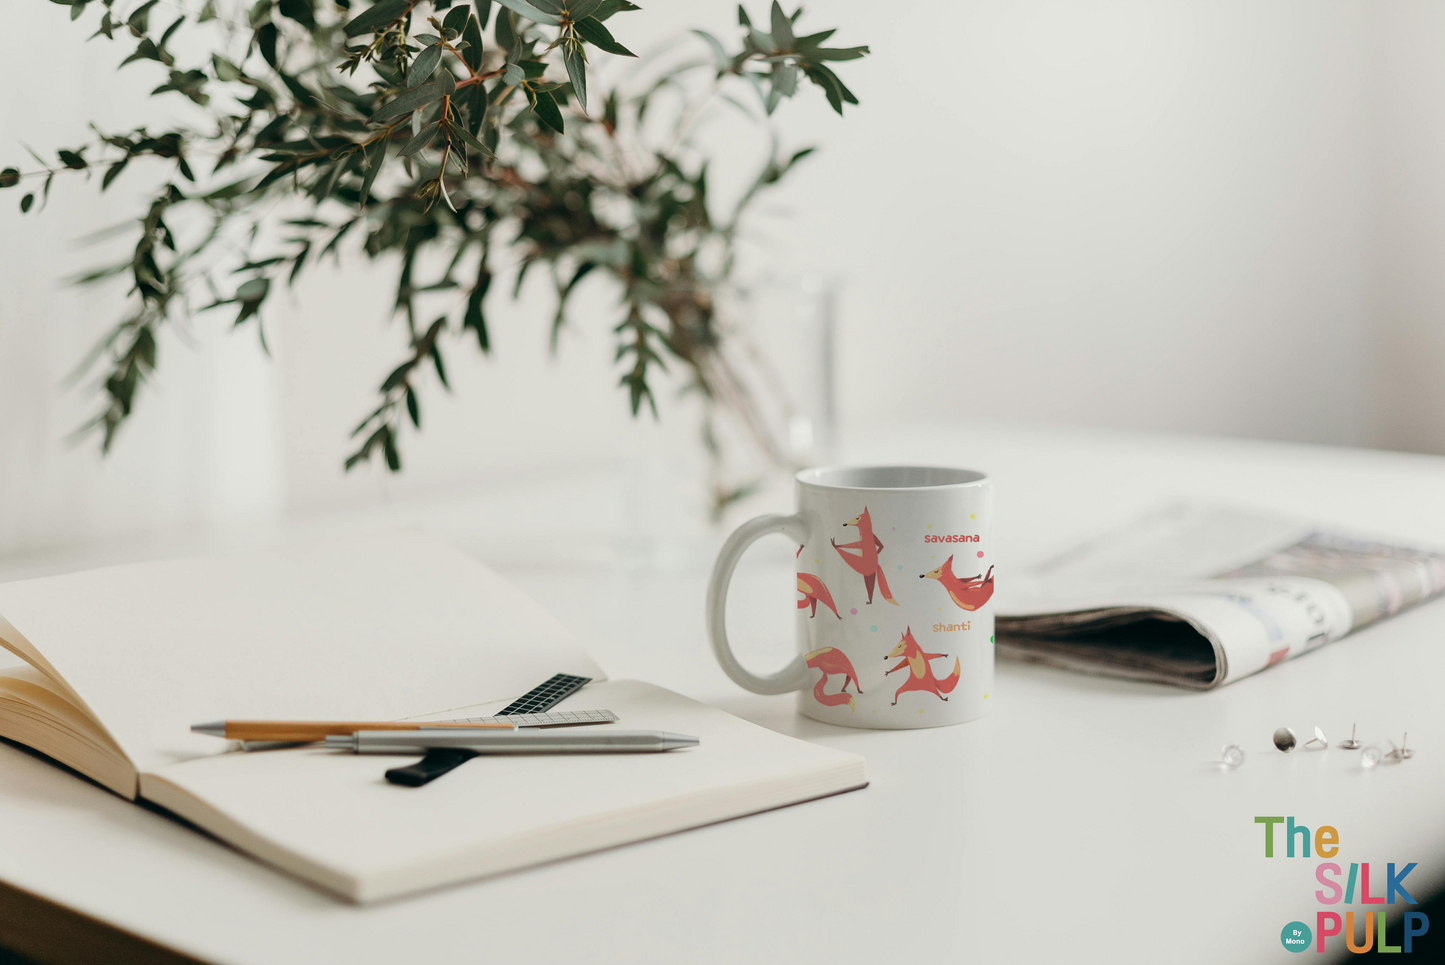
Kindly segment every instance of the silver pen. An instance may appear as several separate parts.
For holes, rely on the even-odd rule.
[[[501,753],[528,754],[551,753],[628,753],[664,751],[699,745],[697,737],[660,731],[620,731],[570,732],[473,730],[450,728],[395,731],[362,731],[349,735],[327,735],[325,741],[326,747],[355,753],[418,754],[436,748],[452,748],[486,754]]]

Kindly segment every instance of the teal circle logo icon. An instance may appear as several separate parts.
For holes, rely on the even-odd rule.
[[[1310,947],[1312,935],[1309,926],[1299,921],[1293,921],[1283,927],[1281,934],[1281,941],[1284,948],[1292,952],[1303,952]]]

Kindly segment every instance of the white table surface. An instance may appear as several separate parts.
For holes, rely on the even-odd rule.
[[[1382,886],[1384,862],[1420,862],[1407,882],[1418,899],[1445,883],[1445,699],[1445,602],[1426,605],[1311,654],[1207,694],[1000,663],[989,716],[961,726],[904,733],[834,728],[796,716],[791,699],[751,696],[730,683],[712,661],[703,633],[704,570],[614,564],[577,546],[606,539],[568,491],[599,482],[572,477],[485,497],[389,508],[366,521],[417,521],[496,564],[571,626],[613,677],[644,677],[783,732],[865,755],[872,784],[865,790],[372,907],[347,906],[157,814],[130,804],[12,746],[0,745],[0,879],[199,958],[227,963],[520,961],[633,962],[1027,960],[1229,962],[1286,960],[1278,932],[1292,918],[1314,923],[1315,860],[1264,858],[1256,815],[1286,815],[1339,829],[1342,861],[1370,861]],[[1445,544],[1445,459],[1310,446],[1135,434],[998,426],[887,431],[846,453],[849,460],[943,462],[987,469],[997,477],[1001,574],[1178,496],[1226,500]],[[759,668],[781,661],[792,632],[791,549],[780,545],[754,559],[731,603]],[[1268,737],[1281,724],[1343,738],[1354,721],[1369,740],[1410,732],[1414,760],[1365,772],[1347,751],[1275,753]],[[0,578],[153,553],[147,548],[105,547],[82,558],[5,561]],[[1227,741],[1243,744],[1250,758],[1237,772],[1210,764]],[[341,517],[297,528],[354,524]]]

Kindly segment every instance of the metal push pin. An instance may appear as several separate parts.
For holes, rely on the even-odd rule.
[[[1352,724],[1351,738],[1339,742],[1336,746],[1342,749],[1352,750],[1359,749],[1362,745],[1355,737],[1356,725]]]
[[[1277,749],[1287,753],[1291,751],[1295,748],[1297,741],[1295,733],[1289,727],[1280,727],[1273,733],[1273,742]]]
[[[1408,734],[1407,732],[1400,747],[1396,747],[1392,741],[1387,741],[1392,749],[1384,756],[1391,758],[1397,761],[1402,761],[1412,756],[1414,751],[1409,749],[1406,745]]]
[[[1222,758],[1222,762],[1227,768],[1234,769],[1239,767],[1245,762],[1245,752],[1239,745],[1230,743],[1224,746],[1221,752]]]
[[[1317,725],[1313,729],[1315,737],[1305,743],[1303,746],[1308,747],[1314,744],[1319,744],[1321,750],[1328,749],[1329,743],[1321,729]]]

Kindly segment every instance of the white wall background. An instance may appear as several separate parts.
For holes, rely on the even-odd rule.
[[[761,220],[750,265],[836,277],[842,283],[840,373],[844,424],[893,418],[1032,420],[1445,450],[1445,284],[1435,267],[1445,255],[1445,11],[1431,3],[1318,0],[1018,0],[1008,3],[899,0],[886,8],[859,0],[813,0],[806,15],[816,27],[841,26],[838,43],[871,43],[875,56],[842,67],[863,105],[840,122],[816,95],[783,106],[778,120],[787,143],[822,145]],[[15,189],[0,196],[0,553],[167,527],[229,524],[275,513],[477,486],[653,451],[692,436],[692,425],[634,426],[616,384],[603,288],[556,360],[546,358],[547,295],[537,287],[516,304],[493,301],[494,359],[453,351],[454,394],[425,399],[426,433],[408,442],[406,475],[339,471],[349,432],[404,344],[385,316],[394,269],[358,263],[311,277],[268,324],[278,360],[264,363],[250,334],[228,337],[224,318],[203,316],[190,338],[169,340],[160,379],[109,461],[62,441],[93,401],[59,381],[114,312],[115,299],[63,289],[57,279],[96,260],[74,240],[131,213],[143,184],[128,173],[104,199],[78,180],[58,184],[48,212],[20,218]],[[87,37],[95,14],[72,26],[63,7],[27,0],[10,11],[15,35],[47,40],[14,45],[0,66],[0,89],[27,94],[0,100],[0,163],[29,167],[18,140],[49,150],[83,140],[86,119],[121,127],[179,104],[143,96],[159,80],[148,64],[112,71],[123,50]],[[733,3],[656,1],[615,25],[634,50],[673,43],[688,25],[730,31]],[[724,121],[712,137],[723,179],[738,180],[758,163],[762,142]],[[82,53],[61,72],[56,49]]]
[[[1373,57],[1378,77],[1375,99],[1378,163],[1375,173],[1376,207],[1379,226],[1374,324],[1366,329],[1375,352],[1371,441],[1385,447],[1445,453],[1445,250],[1445,68],[1445,54],[1436,42],[1445,35],[1445,6],[1425,0],[1397,0],[1379,7]]]

